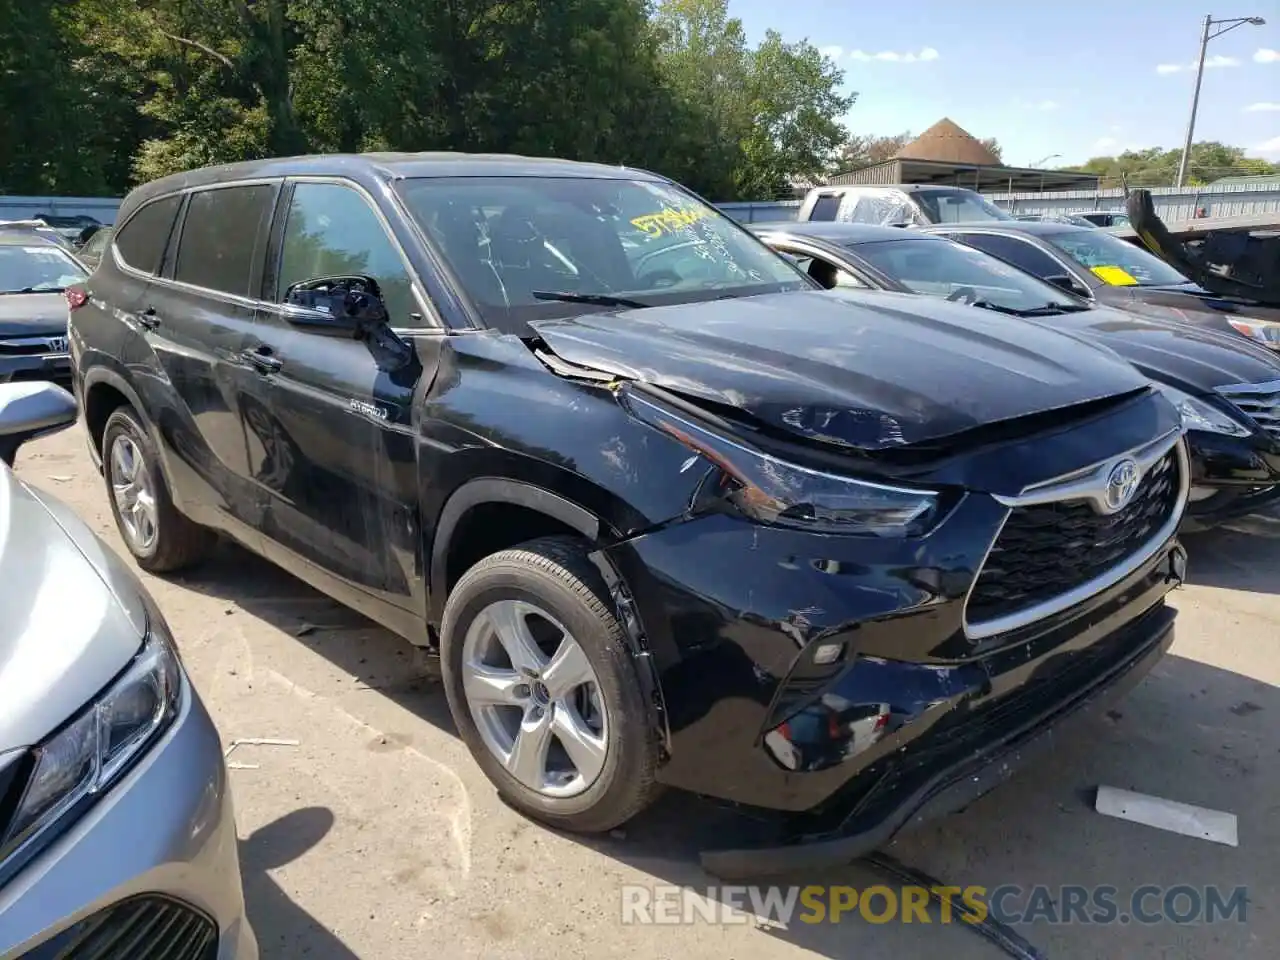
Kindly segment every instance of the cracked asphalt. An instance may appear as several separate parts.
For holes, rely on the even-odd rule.
[[[170,621],[191,673],[227,743],[244,738],[293,738],[298,746],[237,746],[230,758],[248,907],[265,957],[380,960],[629,957],[734,960],[947,956],[953,960],[986,960],[1003,954],[959,924],[870,923],[855,913],[831,923],[774,928],[757,923],[646,926],[622,923],[622,885],[678,883],[703,891],[712,881],[697,866],[696,850],[716,837],[718,816],[695,799],[671,794],[622,833],[590,839],[558,835],[521,818],[500,802],[454,733],[442,692],[404,642],[237,547],[226,545],[200,570],[168,580],[142,575]],[[962,813],[907,836],[889,850],[900,860],[957,886],[1110,885],[1124,895],[1141,884],[1248,887],[1246,918],[1210,924],[1030,923],[1015,928],[1051,958],[1271,958],[1280,939],[1280,867],[1273,855],[1280,842],[1280,514],[1188,539],[1192,582],[1172,596],[1180,612],[1174,653],[1113,711]],[[79,427],[29,445],[18,458],[23,479],[71,504],[111,546],[126,556]],[[1231,812],[1239,816],[1240,846],[1233,849],[1101,816],[1091,810],[1091,789],[1103,783]],[[860,864],[781,882],[866,885],[883,881]]]

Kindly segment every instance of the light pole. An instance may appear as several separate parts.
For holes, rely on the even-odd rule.
[[[1207,46],[1209,41],[1232,29],[1245,24],[1261,26],[1266,23],[1262,17],[1252,17],[1215,19],[1210,15],[1206,15],[1204,19],[1192,101],[1185,141],[1180,160],[1175,186],[1180,188],[1184,185],[1193,139],[1198,103],[1206,57]],[[1214,32],[1215,26],[1220,28]]]
[[[1044,157],[1032,165],[1032,169],[1039,169],[1041,165],[1053,159],[1061,158],[1062,154],[1052,154]]]

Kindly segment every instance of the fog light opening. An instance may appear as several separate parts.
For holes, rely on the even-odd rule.
[[[818,665],[828,665],[836,662],[843,656],[844,646],[843,642],[820,643],[814,648],[813,662]]]

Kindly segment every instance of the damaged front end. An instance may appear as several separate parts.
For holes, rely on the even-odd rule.
[[[666,748],[658,779],[675,787],[781,817],[775,845],[706,855],[707,868],[729,878],[867,853],[919,817],[950,809],[999,782],[1049,729],[1142,676],[1171,642],[1172,614],[1161,600],[1182,579],[1186,558],[1173,535],[1186,504],[1188,472],[1178,413],[1155,392],[1117,377],[1109,394],[973,425],[935,394],[914,406],[882,377],[841,388],[777,380],[759,357],[737,392],[724,374],[732,359],[685,351],[664,371],[657,357],[583,348],[584,328],[565,324],[556,336],[531,343],[543,366],[611,401],[625,414],[633,444],[663,452],[647,479],[681,494],[681,513],[601,544],[598,554],[633,642],[654,677],[653,702],[661,705]],[[847,403],[855,387],[899,401],[879,422]],[[1105,488],[1123,465],[1128,500],[1115,510],[1105,506]],[[903,426],[891,439],[884,422]]]

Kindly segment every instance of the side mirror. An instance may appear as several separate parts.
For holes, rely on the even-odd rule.
[[[1045,281],[1067,292],[1077,296],[1087,296],[1088,292],[1082,289],[1081,285],[1073,278],[1065,274],[1046,276]]]
[[[360,339],[367,335],[371,329],[387,324],[389,317],[376,280],[367,276],[335,276],[304,281],[290,286],[285,293],[285,317],[289,322],[323,335],[338,336]]]
[[[21,445],[35,438],[67,428],[75,423],[78,413],[76,401],[68,391],[56,384],[44,382],[20,382],[0,385],[0,458],[11,467]]]

